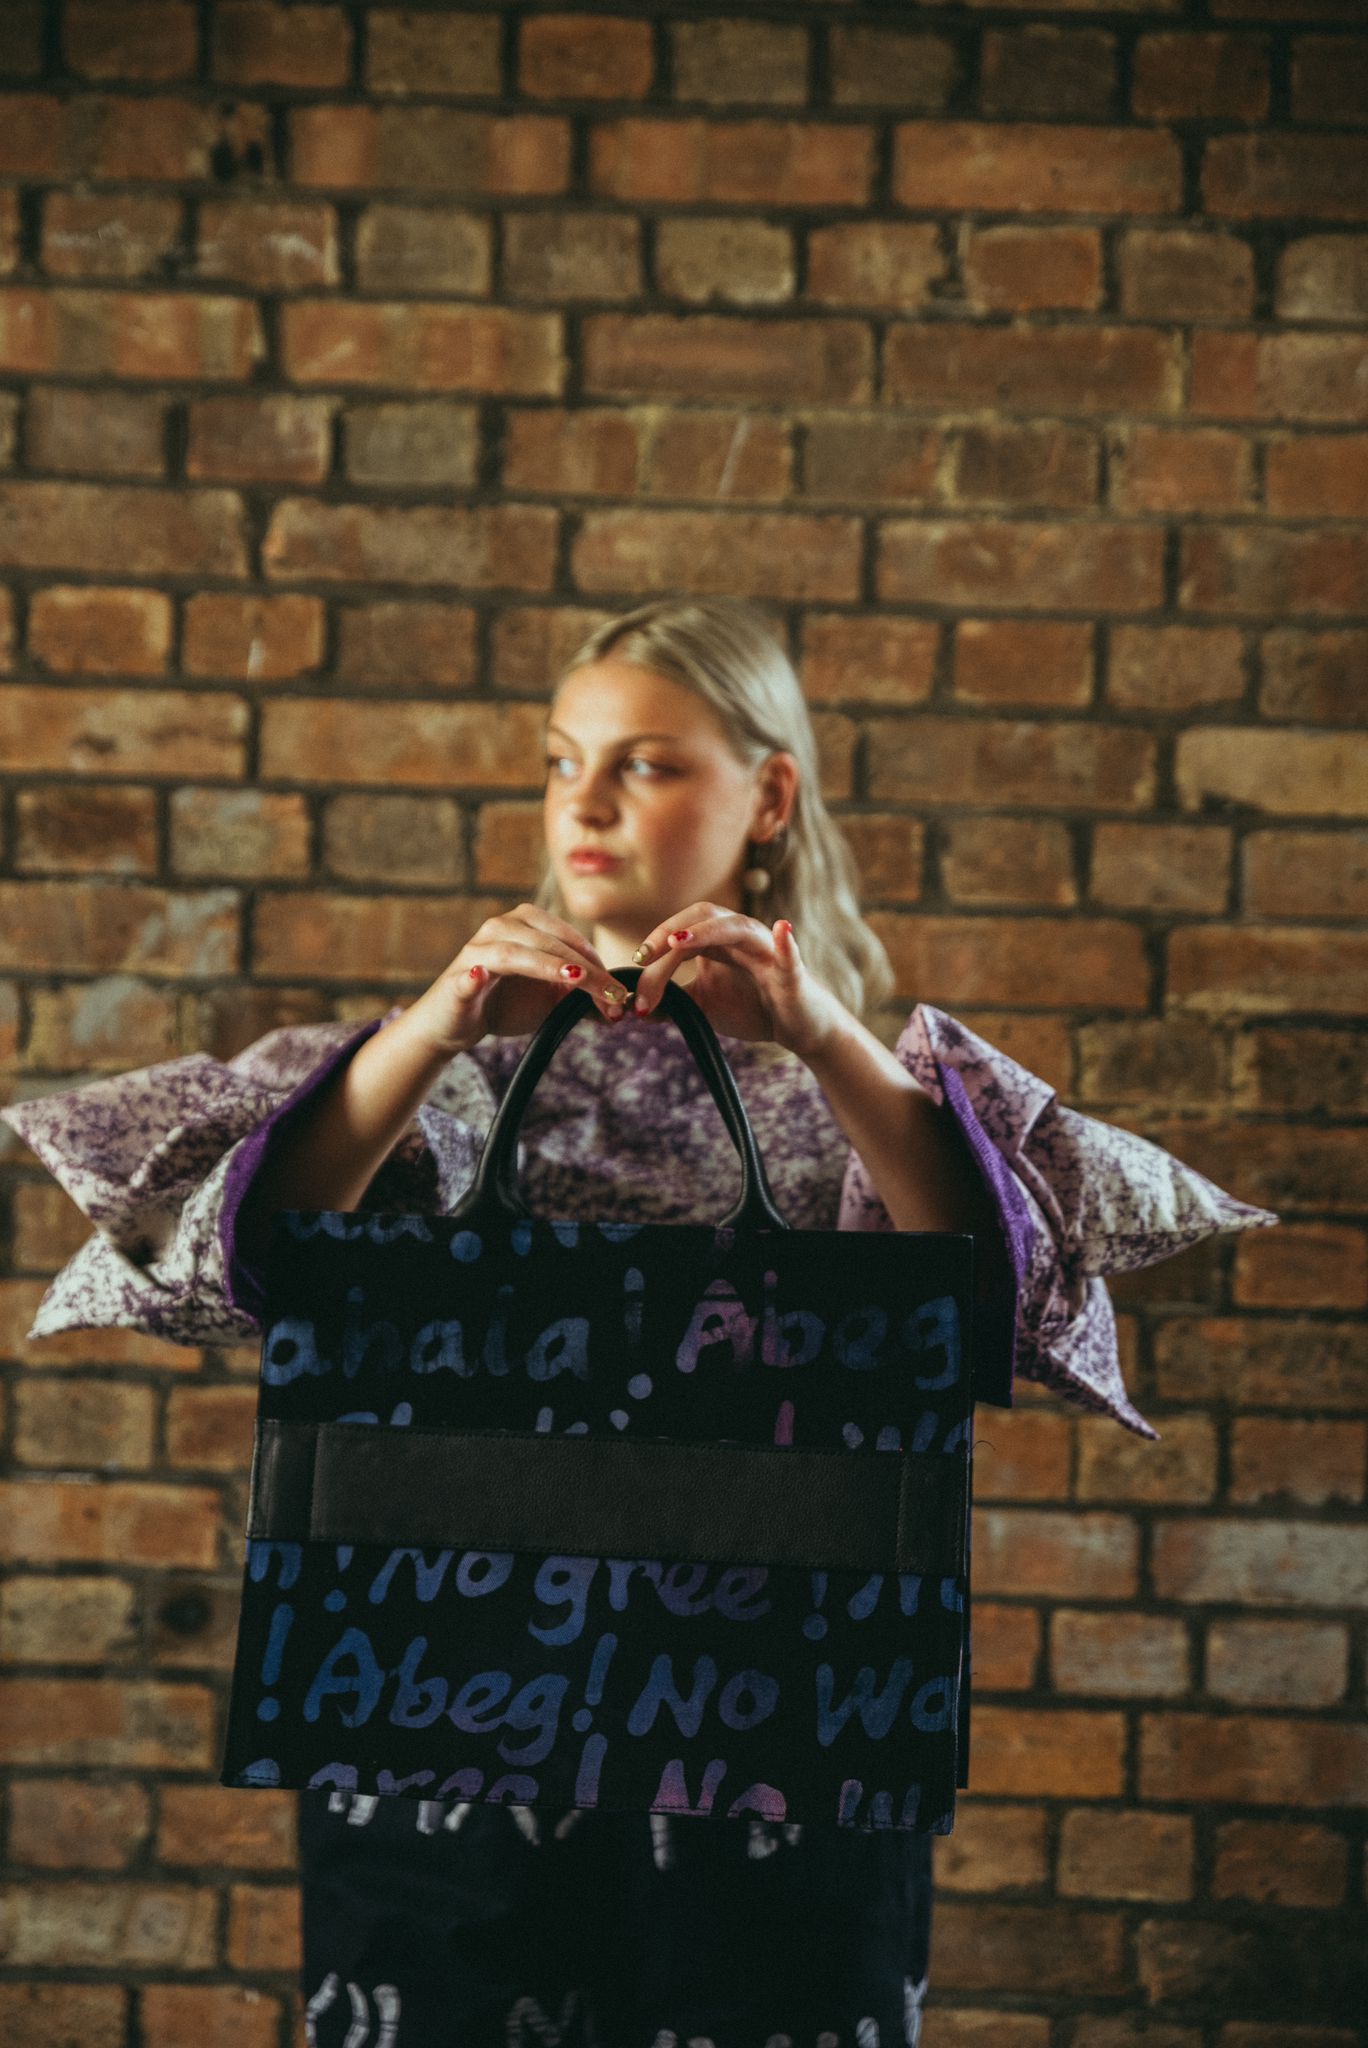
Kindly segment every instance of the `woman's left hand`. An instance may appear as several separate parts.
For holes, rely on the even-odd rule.
[[[634,959],[644,963],[633,1008],[638,1017],[655,1013],[665,983],[685,958],[699,963],[688,990],[718,1032],[746,1040],[772,1040],[807,1060],[844,1013],[839,1000],[808,971],[801,958],[791,924],[780,919],[771,927],[738,911],[708,902],[694,903],[650,932]]]

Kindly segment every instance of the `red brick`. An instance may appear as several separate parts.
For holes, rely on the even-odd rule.
[[[504,503],[404,507],[330,503],[289,497],[276,502],[262,547],[266,575],[275,581],[293,578],[468,587],[491,586],[548,589],[552,580],[558,520],[555,509]]]
[[[558,395],[562,384],[561,323],[558,315],[480,306],[295,300],[282,308],[282,351],[287,375],[302,384],[345,384],[419,391],[464,389],[512,395]]]
[[[1236,512],[1254,509],[1256,498],[1252,444],[1241,434],[1218,428],[1177,428],[1139,424],[1132,426],[1120,425],[1110,431],[1110,502],[1121,513],[1157,513]]]
[[[101,788],[84,781],[76,784],[43,784],[17,792],[15,868],[29,874],[70,871],[132,875],[153,875],[158,865],[156,793],[152,790],[122,787]],[[151,1010],[144,1010],[141,1022],[154,1029]],[[89,1064],[85,1051],[76,1064]]]
[[[469,605],[434,602],[382,602],[346,606],[339,612],[337,674],[355,687],[387,692],[404,688],[436,686],[451,692],[469,690],[479,678],[475,612]]]
[[[1192,1896],[1194,1848],[1192,1819],[1182,1815],[1136,1811],[1110,1811],[1084,1808],[1067,1811],[1061,1825],[1058,1884],[1063,1896],[1180,1902]]]
[[[876,912],[869,919],[892,956],[899,993],[956,1007],[977,1003],[1067,1009],[1077,1006],[1140,1009],[1148,1001],[1148,976],[1137,928],[1114,920],[1034,917],[1028,920],[983,916],[957,918],[926,915],[911,918]]]
[[[967,905],[1007,903],[1067,906],[1076,900],[1072,842],[1067,828],[1059,821],[1003,817],[954,818],[947,823],[941,863],[942,876],[950,901]]]
[[[1273,437],[1268,444],[1266,460],[1266,492],[1268,508],[1275,516],[1359,518],[1368,499],[1368,435],[1300,435],[1293,437]]]
[[[1229,1401],[1241,1406],[1351,1410],[1363,1406],[1368,1382],[1368,1341],[1361,1326],[1351,1323],[1331,1324],[1264,1316],[1252,1318],[1174,1319],[1165,1323],[1155,1338],[1158,1390],[1163,1399],[1191,1402]]]
[[[1140,1797],[1148,1799],[1304,1807],[1368,1805],[1368,1728],[1359,1723],[1260,1717],[1256,1724],[1246,1715],[1227,1716],[1166,1712],[1141,1717]]]
[[[559,210],[543,214],[511,213],[504,218],[502,266],[503,290],[512,299],[636,299],[642,291],[641,223],[625,216]],[[659,222],[656,267],[662,292],[706,301],[713,293],[740,301],[792,296],[792,281],[788,234],[760,223]]]
[[[55,388],[34,388],[29,392],[26,425],[26,451],[29,470],[77,474],[126,476],[159,479],[165,472],[165,401],[153,395],[103,388],[91,391]]]
[[[1042,1886],[1047,1872],[1046,1816],[1043,1807],[999,1802],[983,1803],[969,1795],[957,1803],[954,1831],[936,1844],[935,1875],[937,1888],[949,1892],[994,1892]]]
[[[584,389],[593,395],[673,394],[853,404],[872,397],[872,339],[860,321],[751,320],[697,313],[685,319],[669,314],[633,315],[606,313],[584,317]]]
[[[1249,244],[1233,236],[1183,230],[1134,230],[1124,238],[1120,258],[1121,309],[1135,318],[1159,320],[1236,320],[1253,315],[1255,289],[1253,252]]]
[[[1332,1907],[1343,1903],[1347,1870],[1347,1845],[1343,1836],[1311,1823],[1245,1820],[1233,1820],[1219,1827],[1216,1838],[1216,1860],[1212,1878],[1212,1897],[1243,1899],[1260,1904],[1299,1907]]]
[[[46,1767],[82,1766],[109,1769],[206,1770],[215,1764],[214,1699],[208,1688],[197,1684],[90,1678],[15,1677],[0,1682],[0,1755],[7,1764],[36,1764]],[[68,1966],[77,1959],[69,1953],[60,1959]],[[68,1929],[75,1923],[63,1914],[63,1926]],[[19,1960],[11,1950],[8,1962]]]
[[[126,575],[133,569],[145,576],[230,576],[247,574],[241,501],[234,492],[210,490],[155,490],[83,483],[0,482],[0,566],[33,569],[74,569],[86,574]]]
[[[327,804],[324,821],[324,863],[330,874],[372,884],[461,887],[469,880],[465,848],[465,819],[455,801],[415,796],[360,794],[337,797]]]
[[[10,1663],[122,1664],[139,1651],[140,1618],[135,1587],[125,1580],[64,1572],[60,1577],[34,1571],[8,1576],[0,1586],[0,1617],[3,1621],[4,1661]]]
[[[248,1800],[238,1796],[236,1788],[169,1781],[160,1788],[156,1852],[159,1861],[169,1866],[198,1866],[206,1863],[238,1868],[289,1871],[295,1864],[297,1803],[291,1792],[266,1790]]]
[[[1086,705],[1092,696],[1092,627],[1075,621],[959,620],[955,627],[954,686],[956,695],[967,702],[982,704],[1027,704],[1068,708]]]
[[[1089,722],[996,720],[988,718],[920,715],[912,719],[870,719],[866,726],[870,751],[869,795],[903,802],[1075,809],[1079,807],[1136,808],[1151,801],[1154,787],[1153,741],[1131,729],[1113,728]]]
[[[336,87],[349,83],[352,30],[340,6],[299,4],[281,5],[272,0],[218,0],[213,16],[212,66],[215,79],[228,84],[247,85],[272,84],[296,87]]]
[[[1368,1045],[1351,1030],[1271,1027],[1246,1031],[1236,1040],[1233,1073],[1234,1099],[1244,1107],[1281,1110],[1297,1114],[1320,1111],[1357,1114],[1368,1082]]]
[[[196,10],[189,0],[121,0],[117,8],[105,0],[67,0],[62,19],[62,49],[67,65],[80,76],[95,79],[126,79],[157,83],[192,76],[196,70],[198,48]]]
[[[463,208],[380,204],[366,206],[357,224],[355,238],[357,281],[365,289],[403,297],[413,292],[450,292],[479,297],[489,296],[493,267],[490,223],[487,218]],[[515,246],[527,215],[508,215],[504,230]],[[511,290],[512,282],[505,264],[505,283]]]
[[[205,693],[150,689],[121,693],[115,688],[48,687],[13,684],[0,700],[0,731],[11,766],[110,776],[165,774],[241,775],[247,708],[237,699]]]
[[[1280,320],[1361,320],[1368,312],[1368,237],[1341,233],[1303,235],[1288,242],[1279,255],[1274,309]]]
[[[1174,211],[1180,203],[1181,179],[1178,147],[1173,138],[1157,132],[1081,124],[941,122],[923,121],[895,126],[892,196],[897,203],[919,210],[1114,213],[1147,213]]]
[[[811,229],[808,238],[807,297],[821,303],[871,305],[904,311],[921,308],[931,300],[946,274],[946,255],[935,224],[853,220]]]
[[[1070,2039],[1070,2048],[1202,2048],[1202,2038],[1199,2029],[1153,2021],[1147,2014],[1138,2016],[1121,2015],[1082,2017],[1076,2021]]]
[[[1223,828],[1139,825],[1102,823],[1095,827],[1090,892],[1093,901],[1105,907],[1218,913],[1226,907],[1230,888],[1231,834]]]
[[[1215,1428],[1208,1418],[1174,1415],[1161,1418],[1161,1441],[1144,1440],[1118,1430],[1110,1419],[1081,1417],[1078,1422],[1079,1456],[1076,1489],[1079,1500],[1198,1504],[1211,1500],[1216,1489],[1218,1456]]]
[[[688,586],[695,594],[723,592],[764,597],[771,602],[793,600],[853,603],[858,598],[861,578],[861,535],[859,519],[839,515],[811,516],[630,509],[585,513],[571,547],[571,573],[575,587],[587,593],[674,591]]]
[[[148,380],[243,379],[265,350],[259,315],[251,301],[207,294],[111,291],[98,288],[39,290],[24,286],[0,288],[0,368],[21,374],[91,377],[103,375]]]
[[[973,1540],[975,1588],[986,1594],[1054,1594],[1073,1597],[1126,1598],[1137,1590],[1138,1536],[1134,1520],[1124,1514],[999,1507],[980,1509],[976,1514]]]
[[[800,667],[804,693],[809,701],[907,704],[924,700],[930,693],[940,634],[936,624],[923,620],[809,611],[804,614]]]
[[[432,14],[410,8],[369,8],[366,17],[366,85],[369,93],[427,97],[450,94],[465,98],[501,95],[500,16],[495,12],[466,16],[441,11]]]
[[[6,1887],[7,1959],[13,1966],[150,1970],[160,1966],[204,1970],[216,1961],[216,1894],[212,1889],[130,1882],[120,1885],[67,1881]]]
[[[607,19],[581,14],[546,14],[522,22],[519,41],[518,90],[530,97],[548,99],[639,99],[649,94],[653,73],[652,35],[649,22]]]
[[[1209,331],[1194,334],[1192,348],[1191,409],[1221,417],[1276,421],[1359,422],[1368,418],[1364,365],[1368,358],[1368,345],[1358,333],[1301,334],[1293,332],[1262,334]]]
[[[322,203],[240,199],[202,202],[198,210],[196,270],[201,277],[224,279],[261,291],[289,291],[337,283],[340,277],[337,222],[334,208]]]
[[[1345,1626],[1332,1623],[1235,1619],[1211,1622],[1207,1633],[1206,1689],[1214,1698],[1240,1706],[1333,1707],[1344,1702],[1347,1677],[1348,1640]]]
[[[1173,1617],[1060,1609],[1051,1617],[1050,1664],[1052,1684],[1061,1693],[1123,1698],[1181,1696],[1189,1690],[1190,1678],[1187,1634],[1182,1622]]]
[[[481,888],[508,888],[530,893],[536,886],[540,874],[544,844],[542,809],[539,803],[487,802],[479,806],[475,852],[475,880]]]
[[[829,62],[832,104],[844,106],[870,105],[936,111],[945,106],[960,70],[958,54],[951,40],[939,34],[910,32],[902,28],[832,23],[829,33]]]
[[[1018,28],[990,28],[984,32],[979,69],[978,107],[984,114],[1046,119],[1104,117],[1112,110],[1116,88],[1117,63],[1115,37],[1095,28],[1062,28],[1042,22]]]
[[[1232,1502],[1250,1504],[1283,1498],[1297,1505],[1319,1506],[1337,1500],[1358,1504],[1363,1499],[1368,1471],[1368,1424],[1357,1421],[1288,1420],[1253,1416],[1236,1418],[1232,1428],[1230,1494]]]
[[[1072,1052],[1068,1022],[1062,1017],[963,1007],[956,1009],[960,1020],[1064,1094],[1072,1092]],[[1028,1382],[1020,1382],[1017,1391],[1028,1402],[1041,1391]],[[1049,1397],[1042,1397],[1048,1405]]]
[[[1041,1641],[1040,1617],[1033,1608],[981,1600],[974,1598],[972,1655],[975,1692],[1028,1691],[1035,1688]]]
[[[924,827],[917,821],[895,815],[863,814],[842,816],[838,824],[854,856],[861,881],[860,896],[862,902],[914,903],[922,894]]]
[[[57,1379],[33,1377],[14,1388],[14,1454],[19,1466],[81,1468],[116,1471],[147,1467],[153,1462],[157,1396],[150,1387],[68,1376]]]
[[[280,2038],[280,2002],[251,1987],[232,1985],[148,1984],[142,1991],[140,2003],[141,2034],[144,2048],[181,2048],[191,2040],[200,2048],[275,2048]]]
[[[70,124],[63,139],[69,175],[103,181],[173,183],[206,181],[218,175],[270,176],[275,169],[270,109],[260,103],[139,95],[97,97],[89,94],[68,103]]]
[[[43,0],[11,0],[0,20],[0,70],[14,77],[34,77],[43,69]]]
[[[1214,215],[1281,218],[1305,216],[1322,221],[1368,218],[1368,186],[1365,182],[1361,141],[1355,136],[1266,131],[1250,134],[1220,135],[1207,140],[1204,150],[1201,191],[1204,210]]]
[[[1361,34],[1354,36],[1309,35],[1296,38],[1292,46],[1291,97],[1293,119],[1319,125],[1346,123],[1364,125],[1364,108],[1368,95],[1368,49]]]
[[[62,175],[67,139],[63,103],[49,94],[15,94],[6,95],[6,122],[0,134],[0,173],[11,176],[53,179]]]
[[[983,1414],[975,1434],[974,1477],[975,1497],[980,1500],[1065,1500],[1068,1496],[1074,1425],[1071,1416],[1026,1410]]]
[[[1179,736],[1176,771],[1180,797],[1186,808],[1196,808],[1214,799],[1256,806],[1272,812],[1325,816],[1362,815],[1368,808],[1368,738],[1358,735],[1275,730],[1239,730],[1213,727],[1193,729]]]
[[[698,20],[670,24],[674,99],[721,105],[734,102],[800,106],[806,101],[809,58],[807,30],[801,26],[762,22]],[[644,47],[638,70],[645,84],[619,97],[638,97],[650,86],[649,25],[642,23]]]
[[[181,230],[182,206],[178,199],[152,194],[101,195],[58,191],[45,199],[42,221],[41,262],[45,273],[55,277],[133,279],[156,274],[172,261]]]
[[[63,1477],[52,1479],[19,1479],[0,1486],[6,1504],[4,1554],[11,1559],[163,1565],[181,1563],[208,1567],[216,1561],[218,1495],[210,1488],[116,1481],[95,1485]]]
[[[0,966],[21,966],[25,972],[106,972],[193,975],[233,973],[237,966],[237,905],[230,891],[214,890],[174,892],[133,883],[74,881],[0,882]]]
[[[1249,1604],[1334,1606],[1361,1603],[1368,1591],[1368,1529],[1350,1529],[1310,1522],[1175,1518],[1159,1523],[1154,1532],[1153,1571],[1155,1587],[1161,1597]]]
[[[427,895],[330,895],[320,891],[262,894],[255,914],[256,954],[261,973],[303,976],[325,982],[347,981],[350,961],[360,958],[375,962],[369,977],[383,984],[408,983],[421,976],[430,981],[447,965],[466,938],[504,903],[478,897],[453,897],[449,892]]]
[[[1179,602],[1185,607],[1219,612],[1332,614],[1362,610],[1368,583],[1368,536],[1329,528],[1319,531],[1269,526],[1259,529],[1211,528],[1185,531],[1181,544]]]
[[[1359,918],[1368,912],[1368,832],[1267,831],[1251,834],[1244,842],[1245,909],[1256,916]]]
[[[8,188],[0,196],[0,274],[11,275],[19,263],[20,215],[17,192]]]
[[[1228,1013],[1315,1009],[1357,1015],[1368,998],[1368,943],[1359,932],[1309,928],[1231,929],[1203,925],[1174,930],[1169,939],[1169,992],[1172,999],[1209,1012]]]
[[[1270,95],[1269,37],[1263,35],[1167,32],[1140,36],[1133,55],[1132,109],[1142,119],[1162,121],[1219,121],[1258,122],[1268,114]]]
[[[300,1919],[297,1888],[283,1885],[255,1885],[240,1883],[229,1886],[226,1958],[235,1969],[253,1973],[298,1971],[300,1963]]]
[[[443,399],[412,402],[400,401],[348,406],[344,418],[344,456],[348,477],[365,485],[405,490],[474,489],[478,478],[478,417],[474,406]]]
[[[853,123],[824,123],[814,120],[627,117],[594,123],[590,130],[589,189],[596,196],[627,202],[711,203],[793,207],[865,207],[871,198],[874,170],[873,130]]]
[[[16,2048],[122,2048],[126,2038],[126,2011],[131,1993],[113,1984],[31,1983],[0,1983],[0,2039],[14,2043]]]
[[[299,795],[247,789],[221,790],[190,785],[171,792],[169,862],[176,875],[208,879],[269,880],[272,876],[307,875],[311,866],[311,826],[307,804]]]
[[[292,594],[271,597],[197,591],[188,598],[185,611],[183,662],[187,674],[266,682],[296,677],[320,666],[324,651],[324,616],[322,602],[316,597]]]
[[[540,781],[540,736],[544,713],[540,705],[506,705],[496,720],[484,705],[288,699],[275,700],[263,707],[261,749],[263,777],[322,783],[354,783],[494,789],[536,786]]]
[[[504,604],[493,621],[491,652],[492,680],[495,690],[517,696],[539,695],[547,689],[547,679],[558,677],[592,631],[615,615],[609,607],[563,604],[514,605]]]
[[[1183,1120],[1179,1127],[1160,1118],[1147,1132],[1184,1153],[1199,1169],[1224,1185],[1239,1186],[1254,1200],[1279,1211],[1360,1212],[1368,1207],[1368,1154],[1352,1128],[1276,1122],[1202,1122]]]
[[[1122,709],[1167,714],[1208,704],[1239,702],[1246,688],[1243,634],[1233,627],[1220,627],[1119,625],[1113,628],[1107,690],[1108,701]]]
[[[15,1778],[10,1790],[9,1856],[14,1862],[47,1869],[125,1870],[139,1856],[150,1830],[150,1802],[146,1787],[131,1780],[106,1779],[97,1783],[79,1779],[46,1777],[38,1779]]]
[[[1131,327],[1052,327],[1040,329],[941,322],[924,324],[896,323],[888,329],[884,395],[899,405],[932,406],[1004,405],[1011,408],[1095,412],[1116,410],[1175,411],[1180,403],[1181,367],[1176,341],[1162,333]]]
[[[331,423],[337,401],[275,393],[249,396],[233,395],[198,399],[188,406],[187,476],[199,480],[270,484],[303,484],[323,481],[331,461]]]
[[[1102,1998],[1123,1991],[1127,1981],[1122,1915],[1053,1905],[977,1903],[946,1899],[937,1909],[937,1983],[942,1991],[1018,1992],[1034,1998],[1063,1992]]]
[[[435,106],[331,105],[297,107],[290,114],[291,160],[294,183],[307,187],[500,196],[528,196],[561,193],[566,189],[569,171],[570,123],[558,117],[522,114],[504,116]]]
[[[1057,309],[1092,311],[1099,305],[1102,292],[1101,239],[1096,228],[1018,226],[1012,225],[968,226],[961,261],[967,302],[974,311],[1028,312]]]
[[[1145,609],[1160,602],[1162,579],[1161,535],[1152,528],[1089,521],[1056,524],[1021,519],[1000,522],[889,518],[883,523],[876,573],[877,594],[883,602],[932,604],[973,609],[1053,609],[1058,608]]]
[[[136,589],[52,586],[35,592],[30,605],[28,636],[29,652],[43,667],[60,674],[122,674],[132,676],[156,676],[164,671],[171,647],[171,605],[163,593]]]

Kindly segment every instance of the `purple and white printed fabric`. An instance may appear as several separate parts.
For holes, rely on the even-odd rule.
[[[28,1336],[32,1340],[74,1328],[124,1326],[187,1345],[249,1342],[260,1335],[260,1254],[238,1217],[257,1170],[315,1094],[366,1039],[403,1011],[399,1004],[370,1023],[279,1026],[224,1063],[201,1052],[14,1104],[0,1113],[97,1228],[47,1286]],[[1149,1438],[1158,1435],[1128,1399],[1104,1275],[1154,1263],[1213,1233],[1274,1224],[1274,1214],[1238,1201],[1153,1143],[1065,1107],[1048,1084],[947,1014],[922,1003],[914,1009],[896,1047],[898,1059],[956,1117],[997,1205],[1002,1239],[989,1250],[983,1331],[1018,1373]],[[719,1216],[739,1191],[739,1164],[690,1054],[668,1023],[632,1019],[610,1026],[594,1019],[568,1035],[534,1095],[520,1136],[520,1186],[533,1213],[580,1219],[703,1222]],[[893,1223],[807,1067],[779,1049],[722,1036],[781,1210],[796,1228],[890,1230]],[[503,1038],[452,1059],[368,1188],[361,1207],[450,1213],[470,1181],[491,1117],[528,1040]]]

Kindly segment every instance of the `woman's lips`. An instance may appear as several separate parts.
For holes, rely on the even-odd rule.
[[[579,850],[569,853],[567,864],[575,871],[587,873],[606,873],[620,867],[623,863],[620,857],[614,856],[595,850]]]

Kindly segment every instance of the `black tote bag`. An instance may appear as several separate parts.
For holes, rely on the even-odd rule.
[[[742,1193],[731,1212],[704,1226],[533,1219],[516,1189],[516,1135],[532,1093],[560,1041],[593,1007],[580,991],[556,1004],[511,1077],[468,1193],[450,1215],[294,1210],[273,1217],[239,1629],[220,1782],[233,1786],[323,1787],[420,1799],[483,1801],[949,1832],[957,1785],[967,1781],[972,1238],[953,1234],[792,1230],[777,1211],[737,1086],[707,1018],[673,983],[663,1001],[699,1066],[742,1162]]]

